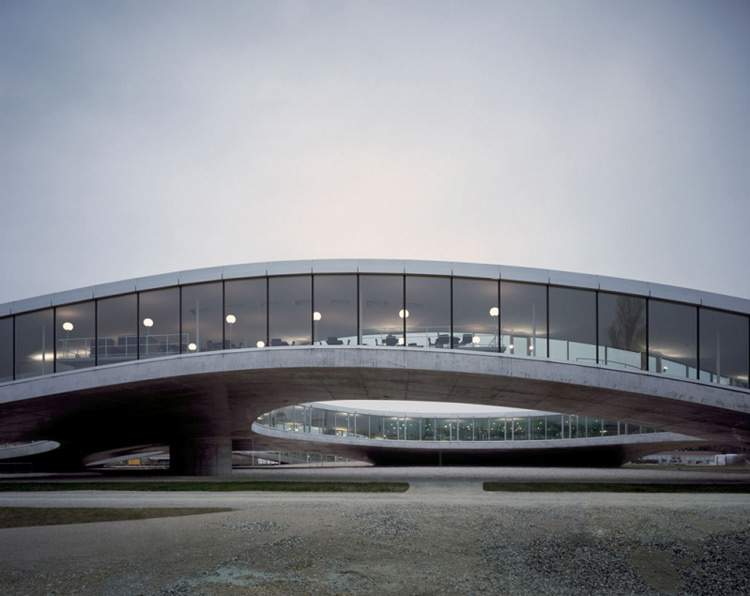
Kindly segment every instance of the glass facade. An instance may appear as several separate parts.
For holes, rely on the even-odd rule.
[[[404,346],[404,277],[392,275],[360,275],[360,291],[361,345],[391,346]]]
[[[649,303],[649,318],[648,335],[649,357],[649,371],[682,378],[696,379],[698,351],[697,335],[698,329],[697,307],[681,304],[651,299]]]
[[[95,303],[91,301],[58,307],[56,311],[56,372],[81,368],[92,367],[95,363]]]
[[[647,297],[534,283],[444,276],[342,273],[248,278],[169,287],[74,303],[0,318],[0,382],[137,359],[220,350],[305,345],[335,346],[358,345],[499,352],[507,356],[546,358],[650,372],[744,389],[750,388],[750,317],[746,314]],[[486,427],[471,427],[473,436],[488,436],[495,440],[534,436],[538,429],[503,420],[502,427],[490,422]],[[433,419],[430,423],[419,421],[419,435],[455,437],[470,432],[454,422]],[[411,427],[368,426],[369,436],[417,436]],[[560,435],[580,433],[581,421],[563,419]],[[346,433],[365,433],[349,424]]]
[[[223,331],[222,318],[223,306],[222,283],[210,283],[206,284],[183,286],[182,291],[182,305],[181,309],[182,317],[182,333],[185,343],[185,348],[188,353],[218,350],[222,349],[223,343]]]
[[[700,360],[700,378],[706,381],[739,387],[748,388],[748,368],[750,360],[748,353],[748,318],[740,315],[704,308],[700,312],[700,344],[699,348]]]
[[[458,278],[453,278],[453,333],[454,347],[461,349],[479,350],[496,352],[500,350],[499,339],[499,282],[492,280],[485,280]]]
[[[314,334],[314,342],[319,345],[357,345],[357,275],[316,275],[313,279],[314,296],[313,300],[314,310],[313,314]]]
[[[311,276],[294,276],[290,277],[276,277],[269,278],[269,346],[273,347],[284,346],[307,345],[312,341],[313,316],[312,305],[312,289]]]
[[[224,285],[224,327],[225,345],[226,349],[261,348],[268,345],[267,328],[267,278],[262,278],[227,281]]]
[[[436,347],[447,347],[451,331],[451,325],[450,278],[407,276],[405,280],[406,286],[406,310],[399,312],[399,316],[404,315],[406,322],[406,346],[413,347],[431,348]],[[454,345],[459,345],[460,339],[453,337]]]
[[[54,313],[52,309],[49,309],[15,316],[16,331],[15,336],[15,378],[18,379],[54,373]]]
[[[139,357],[143,359],[176,354],[187,350],[187,342],[180,332],[180,317],[179,288],[170,288],[139,293]]]
[[[0,319],[0,382],[11,381],[14,375],[13,364],[13,317]]]
[[[610,366],[634,370],[643,370],[647,369],[646,350],[646,298],[600,292],[598,298],[598,324],[599,350],[598,355],[599,363]]]
[[[520,355],[534,357],[547,357],[547,286],[512,282],[501,282],[501,305],[501,352],[510,355]]]
[[[592,291],[558,287],[549,287],[549,357],[553,359],[572,361],[582,363],[596,363],[596,293]]]

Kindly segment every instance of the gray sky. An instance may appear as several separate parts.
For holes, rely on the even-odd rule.
[[[408,258],[494,263],[575,271],[660,282],[749,297],[750,207],[750,3],[745,0],[481,2],[398,1],[286,2],[257,1],[167,2],[2,0],[0,14],[0,302],[133,277],[232,263],[315,258]]]

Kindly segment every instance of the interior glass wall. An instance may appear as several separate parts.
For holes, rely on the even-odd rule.
[[[47,309],[16,316],[15,357],[15,377],[18,379],[54,373],[54,343],[53,310]]]
[[[421,424],[421,434],[422,440],[435,440],[435,419],[430,417],[428,418],[420,418]]]
[[[614,367],[629,369],[643,370],[647,369],[646,348],[646,298],[600,292],[599,297],[598,315],[599,319],[599,346],[598,353],[599,363]]]
[[[444,277],[432,277],[406,276],[406,311],[399,314],[405,314],[406,322],[406,344],[410,347],[448,347],[439,343],[448,344],[451,330],[450,278]],[[454,338],[455,345],[459,345],[461,338]],[[467,343],[471,343],[470,335]]]
[[[140,350],[139,355],[141,359],[157,357],[179,353],[187,350],[187,343],[184,337],[180,337],[180,316],[179,289],[178,287],[139,293],[139,308]]]
[[[489,440],[497,441],[498,440],[505,440],[506,436],[506,429],[505,418],[494,418],[490,420]]]
[[[188,353],[221,350],[223,344],[222,305],[222,282],[182,286],[182,332],[186,345],[185,349]]]
[[[517,355],[541,357],[547,357],[547,286],[541,285],[501,281],[501,351],[510,355]]]
[[[558,360],[566,360],[581,363],[596,363],[596,293],[592,291],[550,286],[549,291],[549,357]]]
[[[322,345],[357,345],[357,275],[316,275],[313,279],[314,297],[313,303],[314,343]]]
[[[356,436],[361,437],[370,438],[369,425],[369,415],[356,413],[355,418],[355,426]]]
[[[136,359],[138,355],[138,328],[137,295],[135,293],[97,300],[97,364],[104,365]]]
[[[693,379],[697,378],[697,307],[652,299],[649,302],[649,370],[671,376]]]
[[[312,281],[311,276],[292,276],[288,277],[269,277],[269,334],[271,347],[282,346],[307,345],[311,343],[313,322],[312,299]]]
[[[267,295],[266,278],[247,279],[226,281],[224,285],[225,300],[224,321],[225,346],[229,349],[260,348],[268,345],[267,330]]]
[[[0,382],[10,381],[13,380],[13,317],[0,319]]]
[[[748,349],[749,345],[748,326],[748,317],[706,308],[701,308],[700,313],[700,378],[706,381],[739,387],[748,388],[748,366],[749,362]]]
[[[62,306],[56,309],[56,336],[57,340],[56,351],[56,371],[60,372],[77,368],[91,367],[95,365],[95,305],[93,301]]]
[[[460,278],[453,278],[453,322],[454,346],[461,349],[469,349],[498,352],[499,348],[499,282],[492,280],[484,280]]]
[[[404,288],[404,276],[388,275],[360,275],[360,306],[362,345],[396,346],[404,344],[404,325],[403,318],[398,315],[404,308],[403,296]]]

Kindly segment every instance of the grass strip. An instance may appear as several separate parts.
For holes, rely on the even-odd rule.
[[[746,494],[750,493],[750,484],[738,484],[660,483],[519,483],[485,482],[483,486],[485,491],[504,492],[596,492],[619,493],[733,493]]]
[[[58,525],[103,522],[141,520],[157,518],[174,517],[232,511],[228,508],[43,508],[21,507],[0,507],[0,529],[19,527]]]
[[[253,481],[249,482],[211,481],[190,482],[186,481],[162,482],[158,481],[96,482],[28,482],[0,482],[0,491],[5,492],[91,491],[145,491],[178,492],[196,491],[205,492],[234,492],[257,491],[292,492],[349,492],[392,493],[405,492],[410,484],[403,482],[299,482],[287,481],[269,482]]]

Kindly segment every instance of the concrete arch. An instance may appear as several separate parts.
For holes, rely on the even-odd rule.
[[[252,421],[266,411],[295,403],[341,399],[378,399],[421,400],[502,405],[596,416],[628,421],[714,442],[747,446],[750,442],[750,391],[600,366],[493,354],[363,346],[300,346],[179,355],[69,372],[6,383],[0,389],[0,433],[8,440],[49,439],[69,447],[70,460],[82,459],[88,453],[132,445],[168,443],[173,450],[175,471],[204,474],[229,473],[231,444],[250,437]]]

